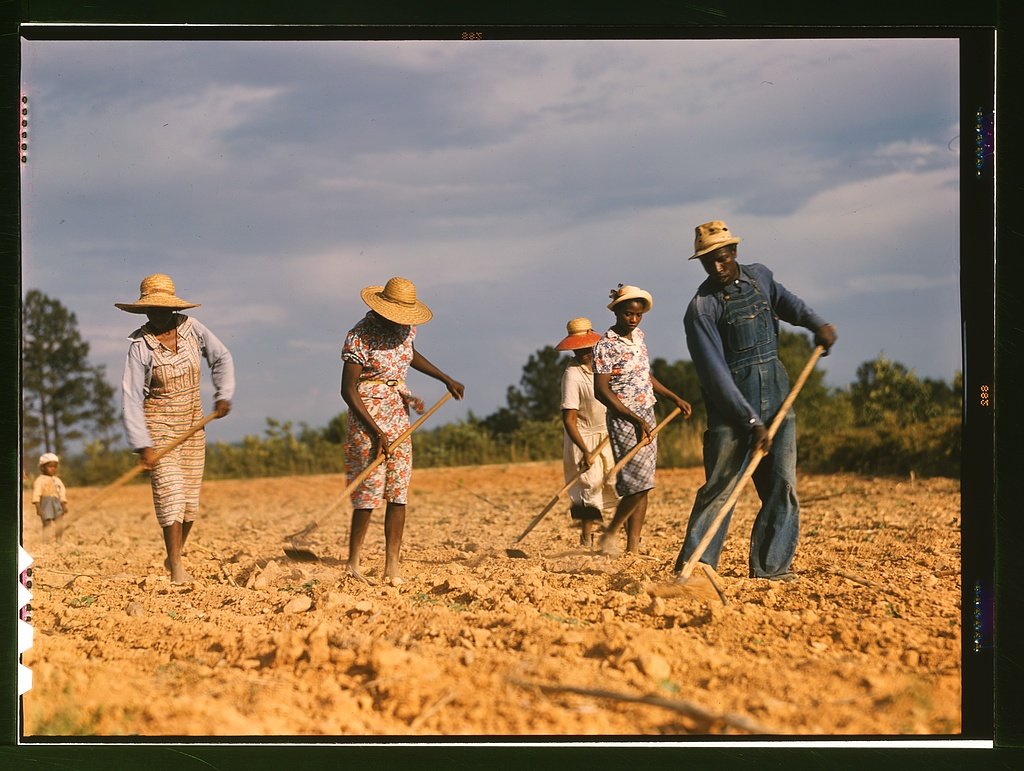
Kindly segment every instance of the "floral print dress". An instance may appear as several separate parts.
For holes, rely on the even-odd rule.
[[[630,338],[620,336],[611,329],[594,345],[594,373],[610,375],[609,388],[622,404],[644,420],[651,429],[655,427],[654,407],[656,400],[650,376],[650,361],[643,331],[635,327]],[[616,491],[621,497],[654,488],[657,453],[657,436],[651,442],[639,451],[619,472],[616,482]],[[633,423],[608,410],[606,417],[612,451],[617,462],[638,443],[637,429]]]
[[[370,310],[346,335],[341,360],[361,365],[362,369],[357,387],[364,404],[375,421],[387,435],[390,444],[410,426],[407,400],[410,394],[404,382],[413,358],[413,344],[416,334],[416,327],[391,323]],[[352,505],[358,509],[374,509],[386,502],[406,504],[412,469],[412,443],[409,437],[351,493]],[[347,481],[351,483],[377,456],[376,436],[359,417],[350,412],[345,452]]]

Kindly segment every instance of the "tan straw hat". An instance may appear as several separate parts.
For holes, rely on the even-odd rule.
[[[49,463],[59,463],[59,457],[53,453],[47,452],[40,456],[38,465],[41,467]]]
[[[593,331],[592,325],[589,319],[582,317],[571,319],[567,324],[568,335],[555,346],[557,350],[562,351],[592,348],[597,341],[601,339],[601,335]]]
[[[170,277],[164,274],[154,274],[144,278],[140,285],[140,298],[134,303],[115,303],[115,307],[131,313],[143,313],[156,308],[168,308],[178,310],[199,307],[199,304],[191,303],[176,296],[174,283]]]
[[[370,308],[385,318],[395,323],[409,325],[427,323],[432,317],[432,313],[428,307],[417,299],[415,285],[407,279],[400,277],[391,277],[384,286],[371,286],[364,288],[361,292],[362,299]]]
[[[695,229],[695,253],[688,259],[695,259],[720,247],[739,243],[741,239],[732,235],[724,221],[715,220],[698,225]]]
[[[644,312],[650,311],[653,305],[653,300],[650,293],[635,286],[619,284],[617,288],[611,291],[609,295],[613,301],[606,308],[614,311],[615,306],[624,301],[637,299],[643,301],[646,305]]]

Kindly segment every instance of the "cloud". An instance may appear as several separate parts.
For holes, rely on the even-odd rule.
[[[27,41],[24,77],[32,108],[31,160],[24,170],[24,279],[76,309],[96,353],[119,377],[124,337],[133,323],[111,304],[136,297],[142,275],[168,271],[184,296],[204,304],[196,314],[232,347],[239,370],[239,400],[232,431],[261,430],[266,415],[321,424],[340,410],[338,353],[345,332],[366,312],[358,290],[397,274],[411,278],[436,315],[417,340],[425,354],[468,386],[465,408],[485,415],[500,406],[530,353],[561,338],[567,318],[586,314],[599,326],[611,321],[604,305],[609,288],[620,281],[651,288],[657,307],[644,322],[654,356],[687,358],[680,327],[683,307],[704,276],[688,257],[696,223],[723,218],[744,238],[740,259],[766,262],[785,285],[842,325],[842,342],[849,355],[878,353],[879,318],[918,343],[906,348],[920,372],[943,373],[957,351],[958,191],[956,40],[743,40],[437,41]],[[829,359],[829,375],[844,383],[857,364],[845,354]],[[923,296],[936,303],[941,319],[926,317]]]

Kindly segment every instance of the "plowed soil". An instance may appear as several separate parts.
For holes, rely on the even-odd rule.
[[[25,737],[64,735],[393,737],[398,736],[607,736],[956,734],[960,729],[961,624],[959,483],[953,479],[887,480],[845,475],[800,475],[802,530],[793,583],[747,579],[747,539],[758,503],[751,488],[740,499],[719,569],[725,605],[704,579],[692,582],[681,596],[664,596],[695,491],[704,478],[701,469],[659,470],[639,556],[603,557],[584,552],[561,503],[519,545],[526,558],[508,556],[514,538],[562,485],[560,462],[416,470],[403,551],[404,584],[383,584],[383,512],[375,511],[362,566],[377,585],[364,584],[344,573],[349,509],[321,517],[343,486],[341,475],[206,482],[202,513],[185,550],[194,585],[171,586],[163,566],[163,545],[146,484],[125,485],[77,520],[73,510],[96,491],[71,488],[72,515],[61,543],[46,539],[26,497],[25,546],[33,558],[32,619],[35,643],[22,657],[34,676],[23,705]],[[285,536],[316,520],[319,527],[308,536],[317,561],[299,562],[285,557]]]

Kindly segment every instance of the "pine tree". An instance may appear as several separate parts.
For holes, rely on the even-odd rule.
[[[80,335],[75,314],[58,301],[37,290],[30,290],[25,297],[22,316],[22,370],[23,444],[26,452],[37,450],[62,454],[71,443],[84,437],[83,429],[91,430],[106,446],[111,442],[117,419],[113,404],[113,388],[107,383],[104,368],[91,366],[88,359],[89,345]]]

